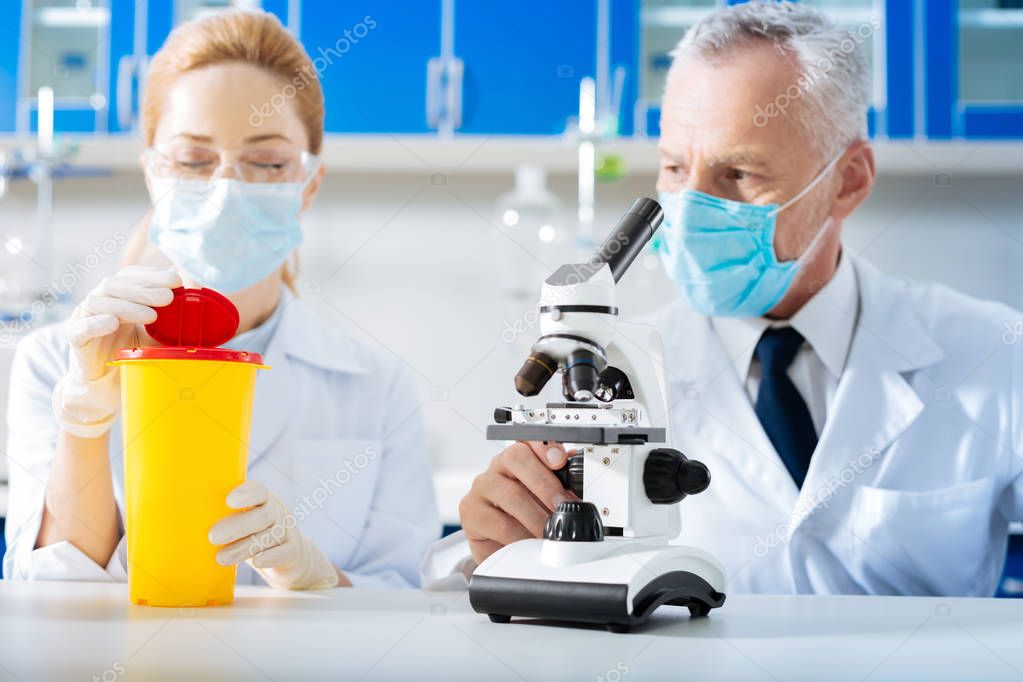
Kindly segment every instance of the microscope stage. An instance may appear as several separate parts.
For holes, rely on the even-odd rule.
[[[507,441],[549,441],[569,443],[603,445],[607,444],[618,445],[650,443],[663,443],[665,439],[665,429],[657,427],[643,427],[633,426],[617,427],[593,425],[516,424],[494,424],[487,427],[486,436],[488,440]]]

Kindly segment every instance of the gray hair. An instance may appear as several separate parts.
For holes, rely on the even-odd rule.
[[[812,141],[825,156],[834,156],[850,143],[867,137],[867,115],[871,83],[866,53],[870,46],[869,37],[881,27],[879,19],[873,16],[866,22],[847,31],[837,28],[823,13],[802,3],[753,0],[749,3],[727,7],[714,12],[690,28],[671,54],[673,60],[667,81],[679,70],[682,58],[691,56],[709,60],[725,58],[758,42],[771,43],[780,53],[794,56],[801,71],[797,81],[771,101],[759,105],[753,116],[753,124],[761,127],[776,116],[786,114],[790,105],[798,99],[805,104],[797,119],[811,137]]]

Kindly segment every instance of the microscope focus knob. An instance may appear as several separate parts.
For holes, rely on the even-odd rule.
[[[702,462],[689,459],[680,452],[670,449],[655,449],[649,453],[644,466],[643,482],[647,497],[655,504],[673,504],[679,502],[688,495],[697,494],[706,490],[710,482],[710,472]]]
[[[561,484],[563,488],[574,493],[576,497],[583,498],[584,468],[584,456],[581,454],[577,454],[568,458],[566,464],[560,469],[553,472]]]
[[[603,525],[598,510],[593,503],[581,501],[568,501],[560,503],[555,511],[548,518],[544,528],[544,536],[546,540],[575,542],[593,542],[602,541],[604,537]]]

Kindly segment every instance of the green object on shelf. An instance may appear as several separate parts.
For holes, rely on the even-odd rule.
[[[596,157],[595,176],[598,181],[612,181],[617,180],[625,176],[627,169],[626,163],[621,155],[613,153],[606,153],[598,152]]]

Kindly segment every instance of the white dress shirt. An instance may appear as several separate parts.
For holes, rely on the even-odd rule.
[[[764,332],[770,327],[792,326],[806,339],[788,370],[788,375],[808,407],[817,435],[821,435],[849,351],[858,315],[859,295],[855,272],[846,258],[841,258],[836,272],[829,282],[789,320],[775,322],[765,318],[712,317],[711,322],[751,402],[755,407],[762,370],[755,353],[756,346]]]

